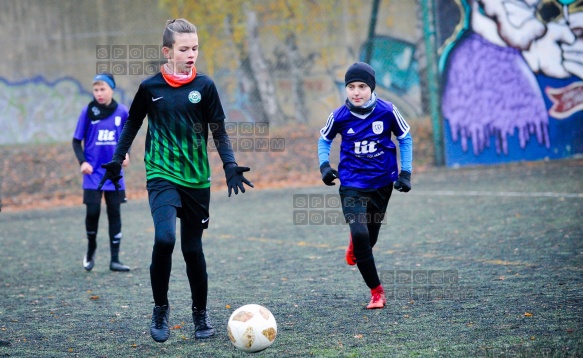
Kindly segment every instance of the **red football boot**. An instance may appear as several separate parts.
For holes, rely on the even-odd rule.
[[[384,290],[381,284],[377,288],[371,289],[371,298],[370,302],[367,306],[367,309],[377,309],[384,308],[384,307],[386,303],[386,299],[384,291]]]

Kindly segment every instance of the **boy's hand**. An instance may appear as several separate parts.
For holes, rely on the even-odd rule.
[[[102,168],[107,169],[101,181],[98,186],[97,190],[100,190],[107,180],[111,181],[117,191],[121,187],[118,181],[122,178],[121,171],[121,167],[122,167],[121,163],[115,161],[111,161],[111,162],[101,165]]]
[[[92,174],[93,170],[93,167],[87,162],[83,162],[80,167],[80,170],[82,174],[86,174],[88,175]]]
[[[329,162],[324,162],[320,167],[320,171],[322,175],[322,179],[325,184],[329,186],[333,186],[335,185],[334,180],[338,178],[339,176],[338,171],[334,169],[331,168]]]
[[[128,153],[127,152],[124,160],[122,163],[122,167],[127,167],[130,163],[130,158]]]
[[[407,171],[401,171],[399,175],[398,179],[394,184],[394,188],[399,191],[402,192],[409,192],[411,189],[411,173]]]
[[[243,193],[245,192],[244,183],[253,188],[255,186],[244,177],[242,173],[250,171],[250,167],[240,167],[233,163],[231,163],[224,169],[228,188],[228,194],[229,198],[233,189],[236,196],[239,190]]]

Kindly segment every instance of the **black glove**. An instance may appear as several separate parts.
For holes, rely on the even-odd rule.
[[[226,180],[228,188],[228,196],[231,197],[231,191],[234,190],[236,196],[240,188],[242,193],[246,192],[243,183],[244,183],[253,188],[255,186],[244,177],[242,173],[245,172],[250,171],[250,167],[241,167],[234,164],[225,168],[225,172]]]
[[[411,189],[411,173],[407,171],[401,171],[397,180],[394,184],[394,188],[399,191],[402,192],[409,192]]]
[[[322,175],[322,179],[325,184],[329,186],[333,186],[335,185],[334,180],[339,177],[338,171],[334,169],[331,168],[329,162],[324,162],[320,167],[320,171]]]
[[[121,186],[118,181],[122,178],[121,171],[122,166],[120,162],[112,161],[101,165],[102,168],[107,169],[101,181],[98,186],[97,190],[100,190],[107,180],[110,180],[113,184],[117,192]]]

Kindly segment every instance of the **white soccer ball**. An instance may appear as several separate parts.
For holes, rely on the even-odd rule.
[[[257,304],[247,304],[236,309],[230,317],[227,326],[228,335],[230,340],[235,347],[246,352],[257,352],[265,349],[272,345],[275,340],[277,333],[277,323],[272,313],[266,308]]]

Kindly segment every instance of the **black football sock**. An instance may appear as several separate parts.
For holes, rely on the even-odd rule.
[[[90,259],[93,258],[97,245],[96,241],[98,230],[98,225],[100,213],[100,204],[86,204],[87,211],[85,220],[86,234],[88,241],[87,257]]]
[[[186,265],[186,270],[191,292],[193,310],[206,310],[208,291],[208,277],[206,267],[206,261],[202,246],[202,241],[203,229],[197,228],[193,228],[187,225],[181,225],[181,247]]]
[[[169,282],[172,264],[171,254],[157,254],[155,251],[152,256],[152,262],[150,266],[150,273],[151,283],[155,305],[158,306],[168,305],[168,294]]]
[[[121,241],[122,234],[120,233],[111,238],[110,236],[110,241],[111,261],[114,262],[119,262],[120,241]]]
[[[381,283],[377,272],[375,263],[374,258],[370,258],[370,259],[362,261],[357,261],[357,266],[367,286],[371,289],[378,287]]]
[[[369,237],[370,243],[371,248],[375,246],[377,242],[381,226],[381,224],[371,223],[372,224],[368,224]]]
[[[156,306],[168,305],[168,293],[169,283],[172,265],[172,255],[176,240],[176,208],[169,205],[158,207],[152,214],[154,222],[155,232],[154,246],[152,252],[152,259],[150,267],[150,273],[151,283],[154,301]]]
[[[92,259],[94,255],[97,247],[96,239],[97,235],[96,233],[91,233],[87,232],[88,244],[87,254],[88,259]]]
[[[109,237],[110,241],[111,261],[114,262],[119,262],[119,257],[120,243],[122,238],[121,227],[121,221],[120,204],[115,204],[111,203],[107,205],[107,212],[109,224]]]

